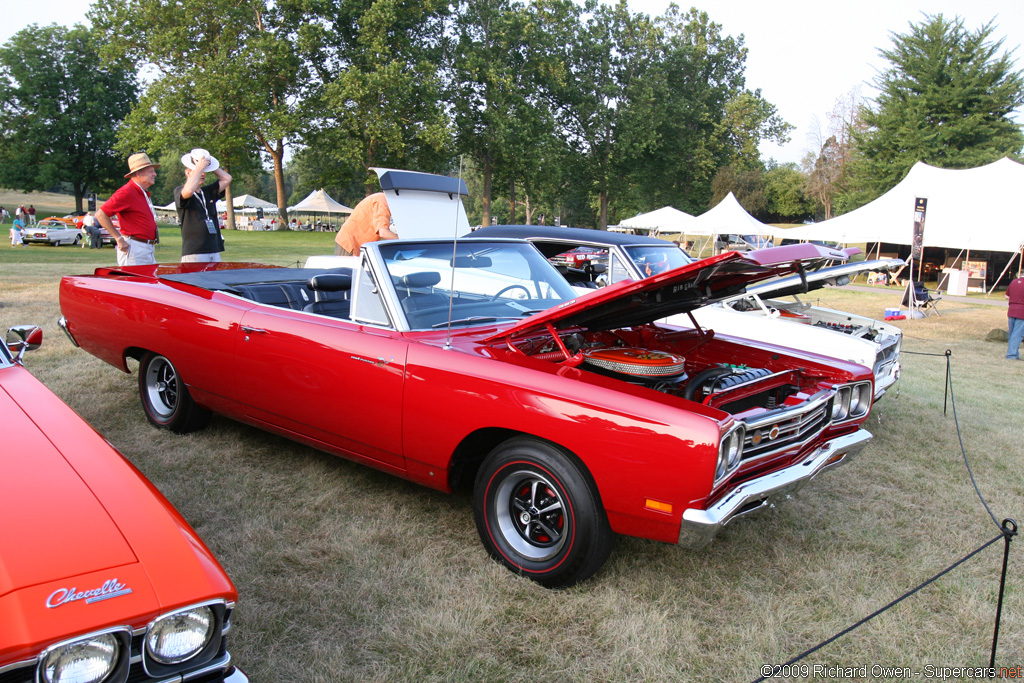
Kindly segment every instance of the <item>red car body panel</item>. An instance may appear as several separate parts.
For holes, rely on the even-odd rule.
[[[127,372],[126,359],[142,349],[171,358],[197,404],[233,418],[444,491],[450,491],[453,455],[477,437],[494,432],[529,434],[583,456],[599,491],[602,505],[614,532],[670,542],[678,541],[684,508],[703,506],[737,481],[785,467],[823,440],[857,431],[864,420],[827,427],[820,439],[774,457],[743,464],[725,480],[713,484],[719,441],[732,419],[720,410],[680,399],[571,366],[535,359],[509,348],[513,340],[539,332],[545,325],[570,326],[595,305],[651,288],[672,287],[682,276],[674,271],[639,283],[625,282],[530,317],[515,326],[499,325],[446,330],[402,332],[266,305],[226,293],[159,279],[160,274],[179,272],[178,267],[152,266],[122,269],[99,269],[95,276],[68,276],[61,283],[61,306],[70,335],[85,350]],[[794,353],[784,348],[717,340],[715,352],[702,345],[712,337],[694,331],[634,330],[638,345],[645,335],[675,335],[671,342],[718,363],[744,362],[782,371],[794,367]],[[824,384],[871,379],[868,369],[806,353],[798,357],[804,372],[819,377]],[[758,263],[735,254],[723,254],[690,269],[700,282],[710,265],[725,286],[734,287],[744,279],[729,269],[740,263],[767,276],[793,267]],[[649,500],[670,504],[671,511],[649,507]],[[239,267],[222,263],[214,269]]]
[[[158,490],[76,414],[19,365],[0,367],[0,432],[4,433],[5,453],[0,462],[0,552],[0,667],[32,658],[51,644],[110,626],[144,628],[153,619],[176,608],[216,599],[234,603],[237,591],[207,547]],[[129,588],[131,592],[100,601],[67,600],[68,591],[84,592],[102,589],[112,581]]]

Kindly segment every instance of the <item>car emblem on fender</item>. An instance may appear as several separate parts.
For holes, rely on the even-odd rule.
[[[51,609],[74,601],[83,600],[89,604],[133,593],[131,589],[114,578],[106,581],[98,588],[82,591],[78,591],[76,587],[56,589],[46,600],[46,606]]]

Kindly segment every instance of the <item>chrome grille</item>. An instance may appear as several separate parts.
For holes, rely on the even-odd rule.
[[[747,430],[742,457],[744,461],[758,458],[803,445],[821,433],[829,425],[833,394],[830,393],[789,409],[775,411],[746,420]]]

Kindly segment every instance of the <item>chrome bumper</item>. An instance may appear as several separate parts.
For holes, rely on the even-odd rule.
[[[890,388],[899,380],[901,373],[901,365],[898,360],[886,366],[883,370],[880,376],[876,374],[875,381],[875,393],[872,401],[880,399],[886,392]]]
[[[241,670],[235,667],[231,673],[226,677],[224,679],[223,683],[249,683],[249,678]]]
[[[688,509],[684,511],[678,544],[682,546],[697,549],[707,545],[721,529],[736,517],[763,509],[789,497],[826,468],[846,462],[859,453],[873,436],[863,428],[854,433],[833,439],[810,453],[801,461],[789,467],[740,484],[726,494],[717,502],[707,509]]]

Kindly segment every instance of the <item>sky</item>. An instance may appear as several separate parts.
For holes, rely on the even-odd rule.
[[[690,2],[676,1],[682,7],[695,6],[707,12],[713,21],[722,25],[724,34],[744,37],[748,53],[745,79],[748,89],[760,89],[764,98],[776,106],[783,119],[795,127],[788,145],[762,144],[762,156],[781,162],[799,162],[811,148],[816,128],[826,129],[829,115],[837,101],[858,86],[863,97],[871,97],[874,91],[871,84],[879,70],[887,64],[877,51],[892,46],[892,34],[906,33],[910,23],[920,23],[925,15],[960,16],[972,31],[994,19],[994,37],[1004,39],[1003,48],[1013,53],[1018,71],[1024,67],[1024,0],[864,0],[848,3],[823,2],[819,0],[783,0],[773,3],[762,0],[729,0]],[[35,0],[17,3],[11,0],[0,16],[0,44],[5,43],[14,33],[31,24],[84,24],[90,0]],[[629,0],[630,10],[656,16],[663,14],[670,0]],[[1024,121],[1024,111],[1017,112],[1017,121]]]

